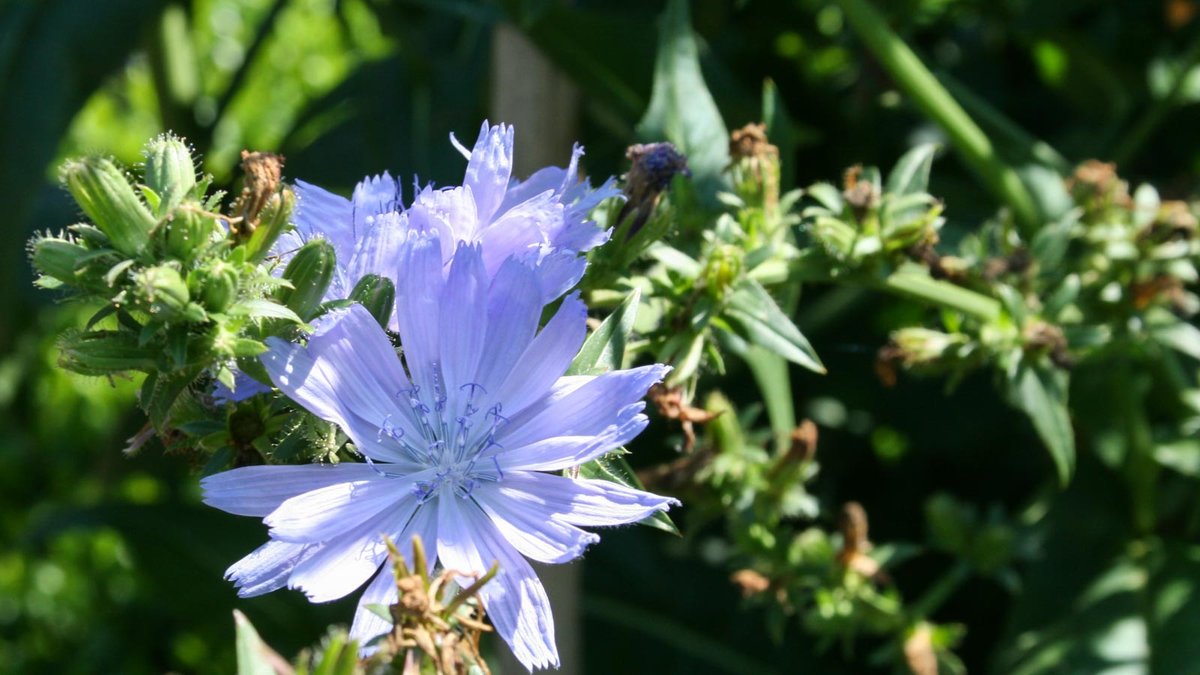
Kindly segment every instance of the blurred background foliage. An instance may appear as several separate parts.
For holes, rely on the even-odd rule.
[[[0,201],[7,209],[0,245],[0,659],[6,672],[224,672],[234,667],[231,609],[239,605],[276,650],[292,655],[351,614],[348,602],[314,607],[292,592],[239,602],[221,572],[261,538],[261,527],[199,506],[193,468],[161,452],[120,453],[143,422],[133,402],[136,382],[72,376],[55,366],[54,335],[88,315],[35,290],[23,247],[34,230],[62,227],[80,217],[54,176],[63,157],[100,151],[135,165],[144,139],[169,128],[188,138],[220,185],[231,186],[241,148],[278,151],[287,157],[286,174],[346,192],[361,176],[386,170],[446,184],[458,179],[462,160],[446,144],[449,131],[469,139],[488,109],[493,28],[510,22],[578,86],[582,100],[578,127],[593,177],[623,173],[623,155],[650,100],[660,2],[563,0],[2,0],[0,8]],[[794,317],[829,368],[825,377],[793,368],[796,411],[819,425],[821,476],[808,487],[831,515],[849,500],[863,504],[876,542],[930,541],[933,551],[891,571],[897,586],[916,598],[945,578],[964,535],[1005,519],[1020,557],[1018,581],[984,574],[965,579],[932,616],[941,624],[966,626],[956,654],[974,672],[1185,672],[1196,668],[1200,567],[1197,445],[1170,446],[1177,479],[1163,484],[1166,519],[1148,537],[1131,514],[1129,488],[1090,453],[1081,453],[1074,481],[1062,492],[1033,428],[977,373],[947,395],[942,380],[904,378],[894,387],[881,386],[874,357],[894,328],[918,322],[925,310],[914,303],[852,289],[807,287]],[[1153,182],[1164,198],[1194,195],[1200,170],[1200,6],[1192,0],[898,0],[881,4],[894,28],[990,132],[1014,124],[1049,144],[1036,150],[1065,166],[1089,158],[1117,161],[1125,179]],[[791,121],[772,141],[783,149],[784,189],[835,179],[852,163],[888,167],[917,142],[945,140],[856,39],[840,6],[816,0],[706,0],[692,5],[704,78],[729,129],[760,118],[762,81],[772,79]],[[731,543],[711,523],[675,540],[641,527],[610,533],[584,564],[584,670],[603,672],[888,672],[869,639],[825,649],[795,622],[771,628],[771,608],[745,602],[729,578]],[[937,163],[929,190],[947,204],[941,238],[951,247],[996,211],[997,203],[953,154]],[[672,459],[673,428],[659,422],[635,450],[635,465]],[[1102,417],[1118,405],[1084,383],[1074,407]],[[735,371],[724,392],[744,408],[759,398],[750,376]]]

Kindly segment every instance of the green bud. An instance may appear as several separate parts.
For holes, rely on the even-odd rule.
[[[350,299],[361,304],[374,316],[381,327],[387,327],[395,301],[395,286],[391,280],[377,275],[365,275],[356,285],[350,295]]]
[[[58,364],[71,371],[86,375],[106,375],[129,371],[151,372],[156,368],[155,349],[148,346],[139,346],[137,337],[131,333],[112,331],[96,331],[84,333],[75,331],[64,334],[59,341],[60,356]]]
[[[170,133],[165,133],[151,140],[144,148],[145,162],[144,178],[146,185],[158,195],[159,201],[154,215],[162,216],[178,206],[183,200],[196,187],[196,170],[190,150],[182,140]]]
[[[247,260],[253,262],[258,261],[265,257],[279,236],[288,229],[290,217],[295,205],[295,193],[285,185],[279,192],[269,200],[260,214],[259,223],[245,244],[247,251]]]
[[[86,214],[108,238],[114,248],[129,255],[137,254],[143,249],[156,222],[154,217],[136,193],[120,169],[110,159],[93,157],[69,161],[63,166],[62,177],[69,191]]]
[[[203,247],[207,246],[221,229],[217,221],[212,217],[191,209],[183,209],[175,212],[160,230],[164,248],[168,255],[183,262],[191,262]]]
[[[188,287],[192,297],[198,297],[209,312],[222,313],[236,300],[239,288],[239,277],[235,268],[231,265],[218,261],[210,266],[192,271],[188,276]]]
[[[293,288],[281,288],[276,294],[276,299],[306,321],[310,319],[316,311],[332,279],[336,265],[336,256],[332,246],[327,240],[314,240],[304,245],[296,254],[286,267],[283,277],[292,284]]]
[[[37,271],[44,275],[72,285],[76,282],[76,270],[79,266],[82,259],[92,253],[83,246],[70,240],[49,236],[35,237],[30,246],[32,262]]]
[[[173,313],[184,312],[188,307],[190,296],[187,285],[180,274],[175,268],[165,265],[160,265],[143,270],[136,275],[137,296],[150,305],[150,313],[165,312]]]
[[[711,296],[717,299],[724,297],[725,293],[742,272],[744,261],[744,252],[740,247],[730,244],[714,247],[708,255],[703,272],[706,289]]]

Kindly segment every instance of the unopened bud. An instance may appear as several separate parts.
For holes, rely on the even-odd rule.
[[[391,280],[377,275],[365,275],[356,285],[350,295],[349,299],[362,304],[372,315],[382,327],[387,327],[395,301],[395,286]]]
[[[156,366],[156,354],[150,347],[138,345],[137,337],[130,333],[111,331],[97,331],[88,333],[70,332],[61,337],[58,344],[60,351],[59,364],[67,370],[86,375],[106,375],[129,371],[152,372]]]
[[[76,242],[56,237],[46,236],[36,238],[30,243],[31,260],[35,268],[43,275],[70,285],[77,283],[76,271],[84,257],[91,255],[91,251]]]
[[[144,179],[147,186],[157,194],[159,201],[154,213],[161,217],[179,205],[183,200],[196,186],[196,170],[190,150],[182,140],[170,133],[165,133],[151,140],[143,150],[145,157]]]
[[[724,297],[726,291],[741,275],[744,265],[744,251],[738,246],[727,244],[713,248],[707,258],[703,272],[705,287],[709,294],[718,300]]]
[[[75,200],[86,214],[107,237],[114,248],[129,255],[137,254],[143,249],[155,224],[155,219],[136,193],[124,174],[112,161],[106,158],[93,157],[67,162],[63,167],[62,178]]]
[[[209,267],[195,270],[188,275],[188,287],[193,296],[199,298],[209,312],[218,313],[224,312],[237,298],[239,283],[238,275],[233,266],[221,262],[217,262]]]
[[[165,224],[160,228],[162,244],[167,254],[176,259],[185,262],[190,262],[223,230],[215,218],[193,209],[182,209],[175,212]]]
[[[188,288],[178,270],[170,266],[162,265],[143,269],[135,278],[139,297],[149,304],[151,313],[162,312],[176,313],[186,311],[190,298]]]
[[[305,320],[310,320],[317,310],[332,279],[336,266],[336,255],[333,247],[327,240],[320,239],[309,242],[299,249],[287,266],[282,276],[292,284],[292,288],[281,288],[275,298]]]

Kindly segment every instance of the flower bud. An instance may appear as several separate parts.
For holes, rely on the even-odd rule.
[[[633,145],[628,148],[626,155],[631,161],[631,167],[626,177],[624,192],[627,199],[618,216],[617,225],[622,224],[630,215],[634,218],[627,232],[627,237],[631,237],[643,226],[653,213],[658,204],[662,192],[667,189],[676,174],[691,175],[687,165],[687,158],[669,142]]]
[[[83,246],[70,240],[50,236],[34,237],[30,245],[31,261],[38,272],[47,277],[69,285],[76,285],[76,270],[85,256],[91,255],[90,251]]]
[[[748,205],[763,208],[773,218],[778,208],[780,193],[780,158],[778,148],[768,141],[765,124],[751,124],[732,132],[729,146],[731,159],[729,170],[736,194]]]
[[[145,156],[144,179],[147,186],[157,194],[159,202],[155,210],[155,215],[162,216],[178,206],[183,200],[196,186],[196,170],[190,150],[182,140],[170,133],[164,133],[147,143],[143,151]]]
[[[155,224],[155,219],[138,196],[120,169],[110,159],[94,157],[69,161],[63,166],[62,177],[69,191],[86,214],[108,238],[115,249],[129,255],[135,255],[143,249]]]
[[[169,256],[186,263],[191,262],[201,250],[211,242],[216,234],[223,231],[216,219],[192,209],[182,209],[175,212],[160,230],[163,248]]]
[[[207,311],[214,313],[221,313],[228,309],[237,298],[239,287],[239,279],[236,269],[231,265],[218,261],[210,266],[192,271],[188,276],[188,287],[192,296],[200,299]]]
[[[155,350],[148,346],[139,346],[137,337],[130,333],[111,331],[95,331],[87,333],[69,332],[61,337],[58,344],[60,351],[59,364],[70,371],[86,375],[105,375],[128,371],[152,372],[156,367]]]
[[[365,275],[356,285],[350,295],[350,299],[363,305],[372,315],[382,327],[387,327],[395,301],[395,286],[391,280],[377,275]]]
[[[311,318],[319,306],[332,279],[336,264],[336,257],[333,247],[328,241],[321,239],[309,242],[299,249],[285,269],[283,277],[292,284],[292,288],[281,288],[275,298],[306,321]]]
[[[726,291],[741,275],[744,264],[744,252],[740,247],[729,244],[714,247],[707,257],[703,272],[703,277],[705,281],[705,288],[712,297],[719,300],[724,297]]]
[[[181,275],[175,268],[165,265],[146,268],[136,276],[137,295],[150,305],[151,313],[165,312],[172,313],[183,312],[187,309],[190,299],[188,288]]]

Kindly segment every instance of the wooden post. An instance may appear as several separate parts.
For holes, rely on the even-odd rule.
[[[565,166],[576,138],[578,94],[572,83],[549,62],[520,31],[508,24],[498,24],[493,32],[491,94],[490,109],[493,123],[509,123],[515,126],[514,177],[523,178],[539,168],[552,165]],[[553,610],[562,675],[575,675],[583,672],[580,600],[581,562],[558,565],[534,565],[548,593]],[[498,664],[505,675],[524,673],[524,669],[506,650]]]

